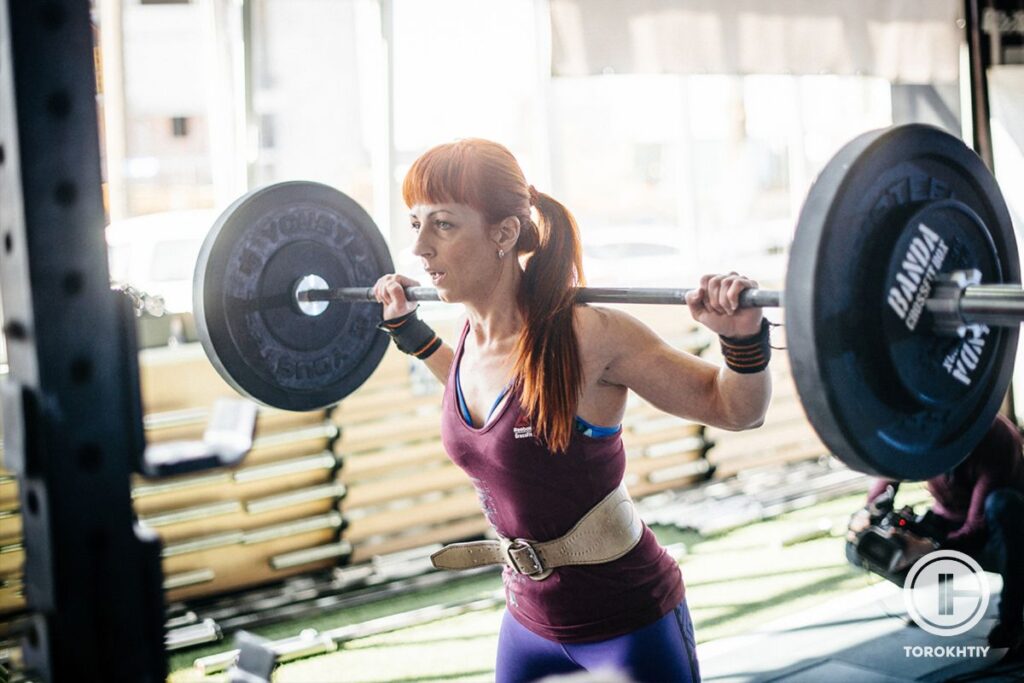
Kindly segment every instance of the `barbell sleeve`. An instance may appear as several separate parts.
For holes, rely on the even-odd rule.
[[[969,323],[981,323],[993,326],[1017,326],[1024,320],[1024,289],[1019,285],[972,285],[965,288],[960,298],[959,312],[962,319]]]
[[[685,295],[692,289],[656,288],[578,288],[577,299],[582,303],[662,304],[677,305],[685,305]],[[300,303],[339,301],[362,302],[372,302],[376,301],[372,288],[350,287],[314,289],[295,292]],[[782,292],[773,290],[747,289],[740,294],[740,307],[782,307]],[[425,287],[405,287],[407,301],[441,301],[436,289]]]
[[[981,324],[996,327],[1017,327],[1024,319],[1024,291],[1020,284],[981,284],[981,272],[973,268],[941,274],[935,278],[930,296],[924,304],[933,317],[932,330],[939,334],[963,337],[967,332],[969,327]]]

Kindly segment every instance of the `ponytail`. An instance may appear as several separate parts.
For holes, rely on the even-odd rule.
[[[536,236],[536,247],[526,262],[517,304],[525,324],[516,347],[513,375],[520,391],[522,407],[532,420],[535,433],[554,453],[566,451],[570,441],[583,378],[581,361],[574,326],[575,287],[583,284],[582,255],[577,225],[571,213],[560,202],[530,187],[530,197],[540,217],[539,227],[529,220],[524,247]]]

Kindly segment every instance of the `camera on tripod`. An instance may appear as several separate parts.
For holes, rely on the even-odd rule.
[[[847,558],[853,565],[862,566],[896,584],[902,586],[912,564],[917,558],[907,558],[908,540],[911,536],[930,541],[937,550],[939,545],[936,539],[941,535],[934,521],[934,515],[929,511],[918,517],[908,505],[898,510],[894,509],[895,490],[890,485],[885,492],[870,503],[866,509],[870,520],[867,526],[859,530],[854,530],[851,524],[851,531],[847,538],[846,552]]]

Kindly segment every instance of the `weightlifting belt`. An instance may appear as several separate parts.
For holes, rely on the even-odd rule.
[[[509,539],[499,536],[498,540],[490,540],[450,544],[430,556],[435,568],[458,570],[488,565],[504,564],[536,581],[547,578],[554,568],[570,565],[602,564],[620,558],[636,546],[642,536],[643,522],[638,515],[624,482],[589,511],[563,536],[549,541],[541,542],[525,539]]]

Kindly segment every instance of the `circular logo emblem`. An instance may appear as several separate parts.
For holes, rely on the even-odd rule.
[[[904,584],[903,596],[906,607],[912,619],[928,633],[940,636],[955,636],[970,631],[984,616],[989,605],[990,593],[987,579],[980,565],[971,557],[963,553],[950,550],[940,550],[926,555],[916,562],[911,569]]]

